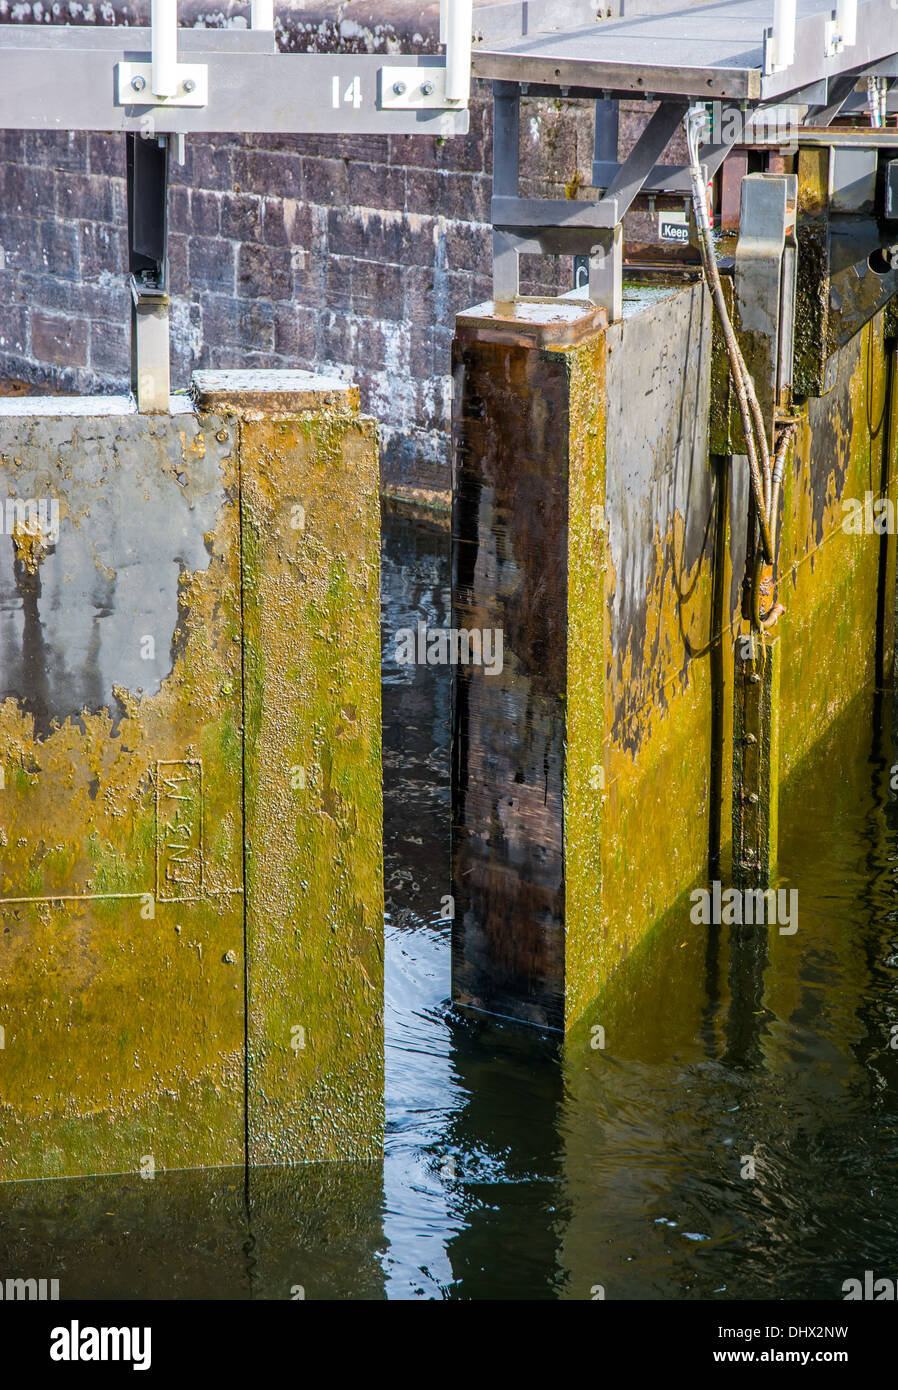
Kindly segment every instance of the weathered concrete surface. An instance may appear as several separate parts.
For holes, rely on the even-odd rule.
[[[509,346],[485,310],[476,341],[470,314],[460,317],[456,346],[456,424],[453,535],[454,622],[460,627],[500,625],[505,632],[505,668],[501,678],[459,668],[455,674],[453,785],[454,996],[463,1003],[554,1027],[568,1026],[690,888],[730,872],[735,649],[743,630],[741,607],[748,493],[746,460],[711,452],[734,441],[720,415],[708,298],[702,285],[633,298],[623,323],[595,330],[593,343],[573,349]],[[887,617],[895,569],[894,536],[852,533],[843,526],[845,499],[895,495],[891,321],[882,310],[827,359],[828,393],[803,405],[784,480],[777,596],[786,609],[774,632],[778,653],[778,770],[782,782],[796,770],[846,703],[892,668],[893,625]]]
[[[147,1155],[158,1168],[238,1162],[243,1144],[243,959],[239,516],[235,433],[219,418],[0,413],[2,500],[49,497],[59,503],[59,537],[30,574],[10,534],[1,536],[0,757],[6,784],[0,795],[0,1020],[3,1027],[0,1178],[45,1177],[136,1168]]]
[[[253,404],[230,398],[241,419],[242,511],[245,647],[245,778],[248,987],[247,1048],[249,1159],[254,1163],[378,1157],[382,1153],[384,1109],[383,978],[383,886],[379,592],[380,517],[375,423],[358,415],[357,393],[334,382],[329,390],[262,417]],[[227,396],[210,389],[210,399],[223,406]]]
[[[682,890],[684,876],[707,860],[713,806],[710,749],[711,712],[714,700],[723,698],[723,681],[716,678],[714,660],[716,630],[713,585],[718,531],[719,473],[708,465],[707,428],[710,382],[710,305],[702,287],[696,285],[643,305],[608,332],[606,494],[605,740],[602,857],[606,924],[595,979],[605,979]]]
[[[294,1060],[292,1099],[265,1116],[268,1161],[333,1154],[333,1125],[347,1121],[343,1154],[372,1151],[381,1114],[379,977],[380,867],[378,675],[365,639],[379,613],[368,518],[377,498],[372,432],[346,387],[316,425],[313,379],[305,378],[305,393],[252,409],[220,380],[221,407],[154,417],[108,413],[108,402],[9,402],[0,408],[0,501],[11,524],[0,538],[0,1027],[0,1179],[241,1163],[245,1148],[246,988],[258,1016],[257,978],[268,1007],[305,1028],[306,1051],[292,1051],[291,1038],[251,1025],[251,1056]],[[257,497],[295,484],[304,467],[305,506],[315,522],[288,554]],[[347,1006],[356,1030],[333,1046],[342,968],[363,947],[372,985],[362,996],[352,975]],[[343,434],[358,495],[323,522],[336,495],[310,488],[341,456]],[[291,791],[290,776],[304,738],[313,799],[323,798],[321,819]],[[6,499],[58,504],[57,528],[39,530],[41,512],[26,512],[24,526]],[[307,700],[317,683],[319,704],[334,696],[333,721]],[[363,846],[346,867],[344,845],[357,828]],[[321,1076],[330,1071],[333,1107],[328,1119]],[[357,792],[363,802],[358,826],[350,805]]]

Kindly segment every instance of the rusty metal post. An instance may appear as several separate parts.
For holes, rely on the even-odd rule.
[[[776,873],[778,834],[779,768],[779,669],[781,642],[776,635],[751,632],[737,638],[734,708],[733,839],[733,878],[736,886],[766,888]]]

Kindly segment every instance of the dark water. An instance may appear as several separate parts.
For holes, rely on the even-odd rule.
[[[694,926],[680,907],[565,1044],[529,1029],[462,1018],[449,1008],[449,930],[440,901],[448,891],[448,681],[446,669],[397,666],[392,656],[397,627],[449,624],[448,531],[386,515],[384,537],[384,732],[387,916],[387,1128],[385,1162],[381,1165],[321,1165],[286,1171],[193,1173],[0,1188],[0,1243],[7,1272],[60,1277],[62,1296],[285,1298],[592,1298],[600,1285],[607,1299],[842,1298],[842,1282],[868,1270],[898,1279],[898,1029],[898,846],[898,803],[890,787],[895,719],[893,699],[860,699],[788,790],[781,811],[781,884],[799,892],[798,931],[792,936]],[[605,1031],[605,1049],[593,1047],[597,1022]]]

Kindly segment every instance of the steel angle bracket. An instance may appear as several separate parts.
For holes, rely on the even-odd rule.
[[[177,64],[175,71],[178,92],[171,96],[159,96],[152,91],[152,62],[124,61],[116,64],[116,106],[132,106],[138,103],[164,107],[205,107],[208,103],[208,68],[206,64]]]
[[[379,106],[384,110],[460,109],[465,103],[449,101],[446,96],[446,68],[444,62],[435,62],[421,65],[413,69],[406,66],[384,66],[379,73]]]

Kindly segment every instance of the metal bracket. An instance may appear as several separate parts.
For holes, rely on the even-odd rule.
[[[837,0],[834,18],[825,23],[825,56],[830,59],[843,52],[845,48],[854,46],[857,41],[857,0]]]
[[[770,75],[785,71],[794,64],[796,43],[796,0],[774,0],[773,27],[764,30],[764,41],[763,50],[765,75]]]
[[[446,96],[446,84],[447,76],[445,64],[441,62],[419,66],[415,69],[395,66],[383,67],[379,73],[379,106],[386,110],[444,109],[448,106],[462,106],[462,102],[451,102]]]
[[[606,309],[610,323],[622,317],[622,219],[649,179],[655,177],[657,162],[685,114],[687,103],[679,99],[661,101],[624,163],[614,165],[614,172],[603,196],[597,201],[523,199],[518,196],[519,172],[519,84],[494,83],[494,151],[492,204],[494,301],[506,303],[519,296],[519,254],[584,254],[589,256],[589,298]],[[616,145],[616,113],[608,101],[597,102],[597,129],[595,154],[608,156]]]
[[[792,379],[792,348],[795,298],[797,178],[793,175],[751,174],[742,180],[739,235],[735,254],[734,283],[738,330],[744,335],[741,346],[753,377],[767,428],[769,445],[773,444],[774,416],[777,408],[786,403]]]
[[[862,75],[860,70],[828,79],[827,86],[827,105],[810,107],[805,118],[805,125],[815,127],[828,127],[839,114],[851,95]]]
[[[152,90],[152,63],[128,61],[116,63],[116,104],[121,107],[138,105],[176,107],[205,107],[208,103],[208,67],[204,64],[177,64],[173,70],[178,89],[174,96],[158,96]]]

